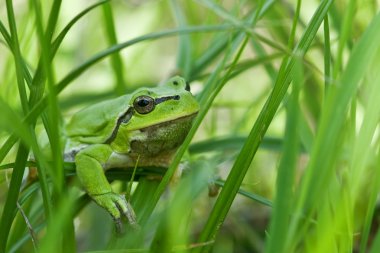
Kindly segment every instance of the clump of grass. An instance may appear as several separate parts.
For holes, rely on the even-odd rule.
[[[1,192],[0,252],[95,252],[147,252],[378,252],[380,248],[380,234],[373,225],[377,218],[377,198],[380,184],[378,127],[380,78],[376,68],[380,57],[380,18],[375,0],[371,11],[355,1],[323,0],[313,6],[299,1],[294,5],[289,1],[224,1],[203,0],[191,1],[147,1],[143,3],[100,1],[90,5],[57,1],[50,3],[35,1],[20,4],[17,9],[11,0],[0,5],[5,12],[0,13],[0,50],[1,92],[0,148]],[[63,122],[78,107],[125,93],[143,84],[153,85],[173,73],[180,74],[191,82],[201,109],[184,143],[179,149],[170,167],[152,172],[163,175],[160,181],[144,180],[144,174],[153,168],[139,168],[134,176],[138,180],[130,187],[131,171],[110,171],[106,174],[118,190],[132,189],[130,198],[142,229],[135,231],[130,229],[121,237],[114,234],[110,217],[91,202],[75,184],[75,165],[63,162]],[[38,179],[29,185],[23,182],[25,166],[37,167]],[[169,182],[178,167],[186,163],[188,169],[181,181],[174,185]],[[222,187],[215,200],[206,196],[209,182]],[[48,156],[39,140],[40,128],[47,133],[50,151]],[[132,27],[138,25],[139,33],[135,35]],[[28,160],[31,151],[37,162]]]

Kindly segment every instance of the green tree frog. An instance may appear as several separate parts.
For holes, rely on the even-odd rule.
[[[78,178],[85,190],[96,203],[108,211],[115,221],[117,231],[121,226],[121,217],[125,216],[132,225],[136,224],[135,215],[132,208],[123,195],[114,193],[104,173],[109,168],[133,168],[136,164],[140,167],[148,166],[159,167],[168,167],[176,150],[183,142],[199,109],[199,105],[191,93],[188,83],[181,77],[172,77],[164,85],[153,88],[140,88],[134,92],[120,97],[92,105],[74,114],[66,128],[67,140],[65,152],[65,161],[75,162]]]

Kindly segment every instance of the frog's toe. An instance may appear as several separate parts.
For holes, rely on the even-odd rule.
[[[126,200],[124,195],[117,194],[112,192],[107,193],[93,196],[92,197],[96,203],[107,210],[111,215],[115,223],[117,233],[123,233],[122,215],[127,219],[129,223],[134,229],[139,227],[136,220],[136,216],[134,211],[130,203]]]
[[[135,228],[138,228],[138,226],[135,213],[130,203],[126,200],[124,195],[117,195],[120,197],[115,200],[115,204],[120,212],[128,221],[131,226]]]
[[[115,223],[117,233],[123,233],[122,216],[126,217],[131,226],[138,229],[138,225],[136,220],[136,216],[132,207],[129,202],[125,199],[124,195],[120,195],[112,192],[100,195],[92,196],[95,201],[109,212],[113,218]]]
[[[121,218],[118,218],[114,219],[115,226],[116,232],[116,234],[118,234],[119,235],[124,234],[125,230],[124,231],[124,226],[123,226]]]

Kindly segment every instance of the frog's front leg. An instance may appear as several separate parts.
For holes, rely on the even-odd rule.
[[[89,196],[100,206],[106,209],[111,215],[115,221],[117,231],[121,233],[122,229],[121,216],[124,215],[132,226],[137,226],[136,218],[133,210],[131,206],[126,200],[124,195],[120,195],[113,192],[111,187],[105,176],[102,164],[105,164],[113,152],[109,145],[101,144],[95,144],[97,145],[92,145],[85,148],[78,153],[75,158],[76,168],[78,177]]]

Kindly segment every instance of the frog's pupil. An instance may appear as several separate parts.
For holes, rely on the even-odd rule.
[[[146,99],[142,99],[140,100],[139,100],[137,104],[139,105],[137,106],[144,107],[146,106],[149,105],[149,101]]]

